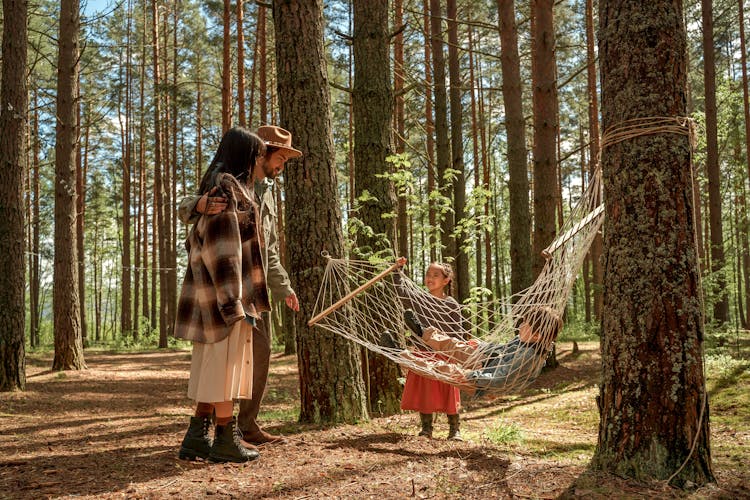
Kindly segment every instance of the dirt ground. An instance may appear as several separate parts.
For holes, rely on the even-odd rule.
[[[522,395],[465,402],[461,421],[465,442],[446,441],[447,423],[443,415],[437,420],[435,440],[416,437],[418,416],[412,413],[374,419],[366,423],[328,428],[296,424],[298,396],[295,356],[274,355],[268,391],[261,415],[265,428],[288,436],[285,444],[261,447],[261,459],[243,465],[180,461],[176,454],[193,407],[185,396],[189,369],[188,351],[166,351],[139,353],[86,353],[87,371],[50,373],[51,355],[34,355],[27,358],[27,391],[0,394],[0,498],[410,498],[750,498],[749,433],[712,425],[712,446],[717,483],[687,492],[660,483],[643,484],[587,470],[596,444],[598,419],[595,404],[598,357],[596,343],[584,344],[576,355],[564,342],[557,353],[563,366],[543,376]]]

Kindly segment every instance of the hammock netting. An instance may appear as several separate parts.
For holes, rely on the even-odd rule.
[[[536,330],[541,338],[536,344],[536,351],[518,349],[517,335],[520,324],[540,310],[552,311],[559,322],[586,254],[603,221],[604,211],[600,203],[600,173],[598,169],[591,177],[587,188],[571,211],[558,236],[543,252],[547,260],[535,282],[528,288],[507,299],[481,299],[458,305],[455,301],[436,298],[406,275],[400,267],[392,263],[329,258],[310,323],[340,335],[388,358],[405,368],[426,377],[462,387],[479,389],[483,393],[507,393],[520,391],[537,377],[553,347],[553,342],[560,325],[547,315]],[[417,334],[407,320],[412,313],[420,327],[432,327],[456,340],[457,346],[436,348]]]

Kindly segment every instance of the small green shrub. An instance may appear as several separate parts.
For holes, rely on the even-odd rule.
[[[508,425],[501,423],[497,423],[483,431],[483,437],[485,438],[494,444],[506,444],[523,442],[525,438],[521,429],[514,422]]]

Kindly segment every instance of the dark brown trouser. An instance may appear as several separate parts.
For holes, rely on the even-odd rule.
[[[257,418],[265,392],[269,370],[271,350],[271,342],[269,329],[270,313],[262,313],[262,319],[257,320],[253,335],[253,376],[252,399],[240,399],[237,423],[240,430],[244,433],[256,433],[260,428],[257,422]]]

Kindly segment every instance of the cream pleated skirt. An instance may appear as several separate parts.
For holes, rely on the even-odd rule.
[[[253,327],[247,321],[242,320],[235,322],[229,336],[220,342],[209,344],[194,342],[193,347],[190,376],[188,388],[188,397],[198,402],[211,403],[221,402],[236,399],[250,399],[252,395],[253,365]]]

